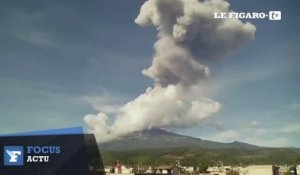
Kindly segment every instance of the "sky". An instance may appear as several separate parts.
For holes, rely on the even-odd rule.
[[[136,0],[125,1],[109,0],[91,0],[87,1],[71,0],[54,0],[39,1],[35,0],[21,1],[12,0],[0,2],[0,104],[0,134],[45,129],[79,126],[87,127],[83,119],[88,114],[114,110],[145,92],[146,88],[153,86],[153,80],[143,75],[142,70],[150,66],[154,52],[153,45],[156,40],[157,32],[154,27],[141,27],[134,22],[144,1]],[[226,58],[207,63],[210,68],[211,74],[210,97],[222,104],[222,109],[212,116],[192,126],[181,128],[167,128],[171,131],[204,139],[225,142],[240,141],[263,146],[286,147],[300,147],[300,83],[299,79],[300,73],[300,33],[299,8],[300,2],[291,0],[283,1],[266,0],[262,2],[258,0],[251,1],[229,0],[231,9],[240,12],[267,12],[271,10],[282,10],[282,21],[270,21],[266,19],[259,19],[247,20],[256,26],[255,38],[240,49]]]

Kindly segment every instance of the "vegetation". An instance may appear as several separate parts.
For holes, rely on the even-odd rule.
[[[234,170],[228,170],[230,171],[226,172],[226,175],[239,175],[239,172]]]
[[[295,162],[296,164],[300,164],[300,157],[298,157]]]
[[[295,160],[297,160],[300,156],[300,149],[277,148],[273,148],[247,149],[212,149],[190,148],[183,148],[181,149],[156,149],[150,150],[128,151],[102,151],[102,158],[105,166],[113,166],[115,162],[118,158],[122,164],[129,165],[137,164],[142,165],[151,165],[155,166],[166,165],[173,165],[177,163],[176,161],[179,160],[182,165],[188,166],[199,167],[203,172],[207,166],[211,166],[213,165],[218,166],[221,160],[225,165],[235,165],[266,164],[286,164],[290,165],[295,164]]]
[[[207,163],[202,163],[201,165],[200,163],[199,169],[199,173],[203,173],[207,171],[208,167],[209,167]]]

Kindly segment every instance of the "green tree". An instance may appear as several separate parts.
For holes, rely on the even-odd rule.
[[[234,170],[228,170],[230,171],[226,172],[226,175],[239,175],[239,172]]]
[[[199,173],[203,173],[207,171],[208,167],[208,164],[206,163],[201,163],[199,167]]]
[[[297,163],[295,164],[300,164],[300,157],[295,161]]]

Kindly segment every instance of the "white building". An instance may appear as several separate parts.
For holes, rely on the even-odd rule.
[[[248,166],[248,174],[246,175],[273,175],[272,169],[272,165],[254,165],[252,166]]]
[[[194,173],[194,167],[190,166],[186,167],[183,167],[186,174],[187,173]]]
[[[129,167],[131,168],[128,168],[123,165],[121,166],[122,174],[129,174],[133,173],[133,168]]]
[[[225,169],[221,167],[213,166],[215,167],[210,167],[206,170],[211,173],[209,173],[211,175],[215,174],[222,175],[226,175]],[[208,173],[204,173],[204,175],[208,174]]]

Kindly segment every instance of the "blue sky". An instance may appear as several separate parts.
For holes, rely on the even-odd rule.
[[[156,39],[156,32],[154,28],[141,28],[133,22],[138,14],[143,1],[136,0],[120,1],[114,0],[64,1],[36,1],[32,0],[23,2],[13,0],[0,2],[0,46],[0,133],[5,133],[75,126],[84,126],[83,118],[87,113],[97,113],[97,107],[103,103],[120,104],[132,99],[144,92],[147,87],[152,86],[152,80],[142,75],[141,70],[148,67],[151,63],[153,54],[153,44]],[[214,84],[212,98],[223,104],[220,112],[198,125],[187,129],[173,129],[177,132],[211,140],[230,142],[236,140],[267,146],[289,146],[300,147],[300,108],[300,69],[299,50],[300,42],[299,1],[289,1],[269,0],[262,2],[258,0],[250,1],[231,0],[231,9],[236,11],[253,12],[276,10],[282,10],[282,21],[256,20],[250,20],[256,27],[255,39],[236,53],[227,58],[209,64],[212,74],[211,80]]]

